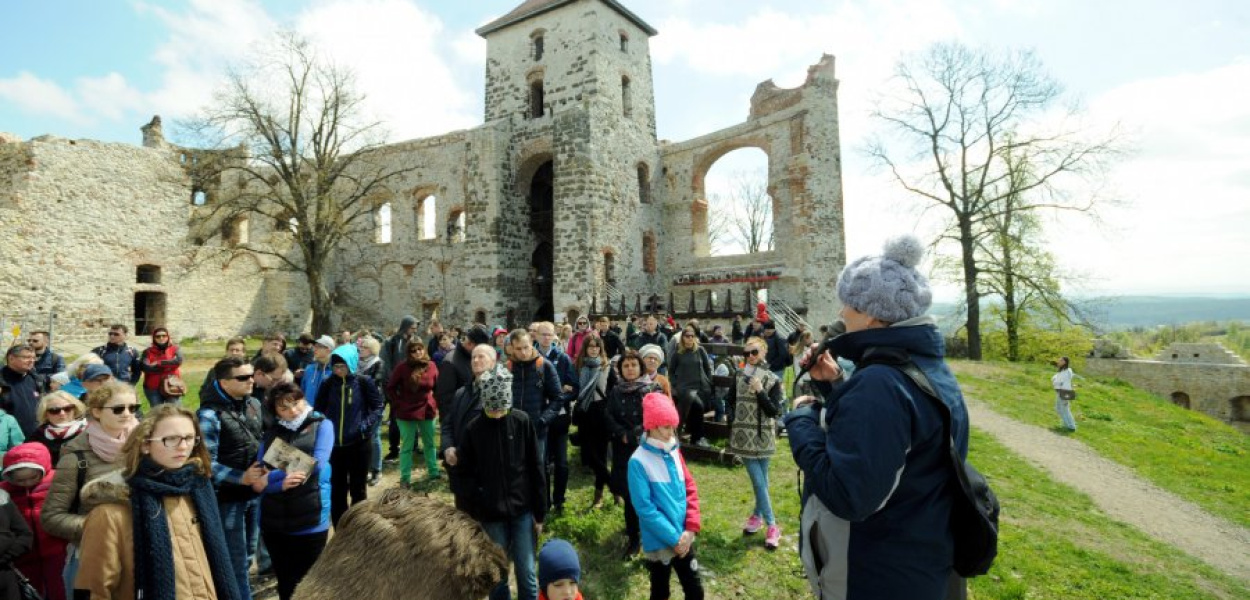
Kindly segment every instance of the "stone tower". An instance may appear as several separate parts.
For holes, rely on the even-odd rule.
[[[499,225],[501,283],[506,295],[516,304],[519,319],[588,312],[591,296],[613,285],[637,290],[656,287],[654,261],[644,270],[642,229],[653,228],[659,211],[652,202],[651,175],[659,166],[649,41],[655,30],[619,3],[611,0],[529,0],[504,16],[476,30],[488,43],[484,116],[488,126],[507,135],[505,155],[511,166],[504,178]]]

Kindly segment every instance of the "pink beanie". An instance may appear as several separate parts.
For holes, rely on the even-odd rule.
[[[645,395],[642,401],[643,409],[643,429],[649,431],[664,426],[679,426],[679,417],[675,405],[669,397],[659,392],[653,392]]]

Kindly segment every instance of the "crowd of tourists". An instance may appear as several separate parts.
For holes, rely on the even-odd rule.
[[[249,357],[243,338],[231,338],[199,388],[198,410],[186,408],[181,351],[166,328],[156,327],[146,350],[130,345],[126,325],[111,325],[107,342],[68,364],[50,348],[48,332],[33,332],[6,351],[0,386],[0,450],[3,456],[0,509],[0,567],[0,597],[24,578],[47,599],[87,594],[92,598],[251,598],[256,578],[273,573],[280,599],[292,598],[348,509],[365,500],[387,464],[397,464],[399,485],[426,492],[446,483],[457,507],[475,519],[511,560],[518,598],[580,599],[578,552],[562,539],[539,545],[545,521],[567,509],[571,444],[591,477],[593,510],[620,505],[624,516],[621,557],[642,562],[650,574],[651,598],[667,598],[673,571],[687,599],[704,597],[695,544],[702,526],[700,507],[719,500],[701,495],[680,447],[709,447],[707,420],[728,423],[728,449],[741,458],[755,499],[741,527],[744,536],[763,532],[763,547],[777,550],[783,535],[770,495],[770,461],[787,432],[796,462],[808,477],[803,490],[845,523],[843,546],[823,559],[840,562],[844,598],[933,598],[950,571],[950,539],[933,521],[950,509],[940,467],[930,451],[944,440],[926,404],[890,372],[863,369],[851,378],[852,365],[865,343],[905,344],[939,385],[954,386],[941,360],[941,338],[924,314],[929,304],[928,284],[909,261],[885,255],[851,263],[838,286],[847,333],[795,331],[785,336],[765,316],[735,318],[728,332],[660,314],[633,316],[621,327],[606,316],[579,316],[570,325],[541,321],[511,331],[478,323],[452,329],[406,316],[390,335],[344,331],[299,335],[290,346],[282,333],[267,334],[259,351]],[[966,418],[957,388],[945,389],[962,427],[953,433],[966,453]],[[805,374],[792,410],[782,380],[790,367]],[[512,597],[507,577],[489,594],[493,600]],[[722,344],[737,344],[730,378],[715,378],[730,373]],[[908,592],[882,595],[881,584]]]

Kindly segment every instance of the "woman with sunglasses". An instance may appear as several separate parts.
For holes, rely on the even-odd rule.
[[[735,381],[729,397],[735,404],[729,446],[732,451],[743,460],[754,494],[754,509],[743,526],[743,535],[753,535],[766,526],[765,547],[771,551],[777,549],[781,535],[771,503],[768,480],[770,460],[776,451],[776,417],[784,401],[781,380],[769,370],[766,358],[768,344],[762,337],[751,337],[744,346],[745,364]],[[771,417],[760,406],[773,408]]]
[[[165,381],[176,376],[181,383],[180,366],[184,360],[179,347],[173,343],[168,328],[158,327],[152,331],[152,345],[146,349],[140,361],[140,370],[144,372],[143,390],[151,408],[163,403],[179,401],[179,396],[167,395]]]
[[[55,391],[43,396],[36,410],[40,423],[27,439],[27,441],[40,443],[47,447],[53,464],[58,463],[63,445],[75,438],[85,430],[87,425],[85,404],[66,391]]]
[[[700,333],[695,324],[687,324],[680,333],[675,350],[669,358],[668,374],[683,427],[690,435],[691,445],[702,447],[710,447],[703,434],[704,414],[712,399],[712,379],[713,369],[712,360],[700,343]]]
[[[89,481],[83,488],[83,498],[97,504],[86,519],[83,536],[82,561],[74,587],[76,595],[89,592],[91,598],[111,599],[196,600],[241,600],[211,480],[211,458],[201,436],[198,420],[193,412],[173,403],[156,407],[125,442],[119,462],[124,471]]]
[[[334,444],[333,425],[309,406],[300,387],[292,383],[279,383],[268,392],[265,401],[267,412],[275,416],[274,423],[265,431],[258,457],[263,458],[268,447],[280,440],[313,458],[315,462],[311,470],[283,470],[282,465],[272,465],[267,477],[253,482],[253,490],[262,494],[260,525],[265,544],[271,555],[280,600],[288,600],[325,547],[330,526],[331,486],[329,463]]]
[[[68,556],[64,572],[67,590],[73,588],[74,577],[78,569],[80,554],[77,547],[81,543],[86,515],[93,506],[82,498],[80,487],[84,483],[121,469],[124,463],[120,460],[123,446],[138,424],[137,413],[140,405],[133,386],[110,380],[87,395],[87,407],[91,418],[84,432],[63,445],[52,483],[41,517],[42,524],[48,533],[70,542],[67,552]]]
[[[437,448],[434,437],[438,408],[433,394],[438,375],[438,367],[430,358],[424,343],[415,339],[408,344],[406,358],[393,369],[385,389],[391,404],[391,410],[400,432],[400,449],[399,456],[400,484],[406,487],[410,485],[416,436],[421,435],[421,446],[427,470],[426,481],[439,479]]]

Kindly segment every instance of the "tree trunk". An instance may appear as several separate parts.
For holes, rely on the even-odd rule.
[[[1014,262],[1014,249],[1012,241],[1008,235],[1002,233],[1000,247],[1002,248],[1003,280],[1004,321],[1007,339],[1007,359],[1011,362],[1016,362],[1020,360],[1019,343],[1019,334],[1020,320],[1022,311],[1018,306],[1015,290],[1015,282],[1016,266]]]
[[[330,334],[333,330],[333,303],[323,273],[323,269],[311,266],[305,271],[310,295],[310,305],[312,312],[312,332],[315,337],[325,334]]]
[[[977,290],[978,270],[975,260],[974,251],[974,240],[971,221],[967,219],[961,219],[959,224],[964,278],[965,300],[967,307],[967,318],[965,326],[968,337],[968,359],[981,361],[982,357],[982,348],[980,326],[980,316],[979,295]]]

